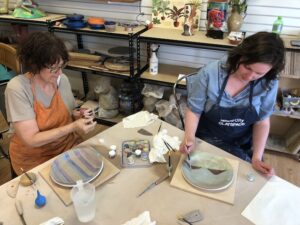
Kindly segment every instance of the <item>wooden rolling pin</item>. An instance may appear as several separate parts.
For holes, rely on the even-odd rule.
[[[93,62],[99,61],[101,60],[101,56],[89,54],[84,53],[70,52],[69,53],[70,60],[75,60],[73,61],[80,60],[95,61]]]

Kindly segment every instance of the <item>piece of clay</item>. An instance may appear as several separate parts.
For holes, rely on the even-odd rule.
[[[20,179],[20,184],[23,186],[28,186],[32,185],[32,183],[25,174],[23,174]],[[30,176],[34,184],[36,182],[37,178],[35,173],[30,172],[26,173]]]
[[[189,224],[195,223],[199,221],[203,220],[203,216],[200,211],[201,210],[194,210],[180,217],[179,219]]]

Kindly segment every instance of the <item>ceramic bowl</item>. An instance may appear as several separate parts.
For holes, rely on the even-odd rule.
[[[105,28],[104,24],[92,24],[88,23],[90,28],[93,29],[105,29]]]
[[[103,24],[105,24],[105,30],[108,32],[114,32],[116,29],[116,22],[112,21],[107,21]]]
[[[97,17],[91,17],[90,18],[89,17],[87,21],[89,24],[96,25],[103,25],[105,21],[103,18]]]
[[[84,16],[80,14],[70,14],[72,15],[67,15],[67,19],[69,20],[78,21],[83,20]]]
[[[63,22],[69,29],[78,29],[82,28],[86,26],[86,22],[82,20],[68,20],[68,19]]]

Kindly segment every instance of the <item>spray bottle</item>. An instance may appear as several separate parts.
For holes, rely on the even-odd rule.
[[[150,67],[149,65],[150,70],[149,71],[151,75],[157,75],[158,71],[158,59],[156,54],[158,50],[159,46],[160,45],[152,44],[151,47],[151,52],[152,52],[150,60]]]

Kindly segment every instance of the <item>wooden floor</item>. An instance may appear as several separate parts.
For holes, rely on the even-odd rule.
[[[274,166],[276,173],[276,175],[300,187],[300,162],[296,159],[285,154],[275,152],[271,151],[267,151],[264,156],[265,161],[272,164]],[[2,158],[1,160],[0,158],[0,185],[10,180],[11,176],[10,175],[10,166],[9,162],[6,158]],[[106,129],[108,127],[101,125],[97,125],[96,129],[91,133],[89,135],[85,135],[84,138],[86,139]],[[4,140],[0,140],[0,145],[6,147],[7,147],[7,141],[4,137]]]

